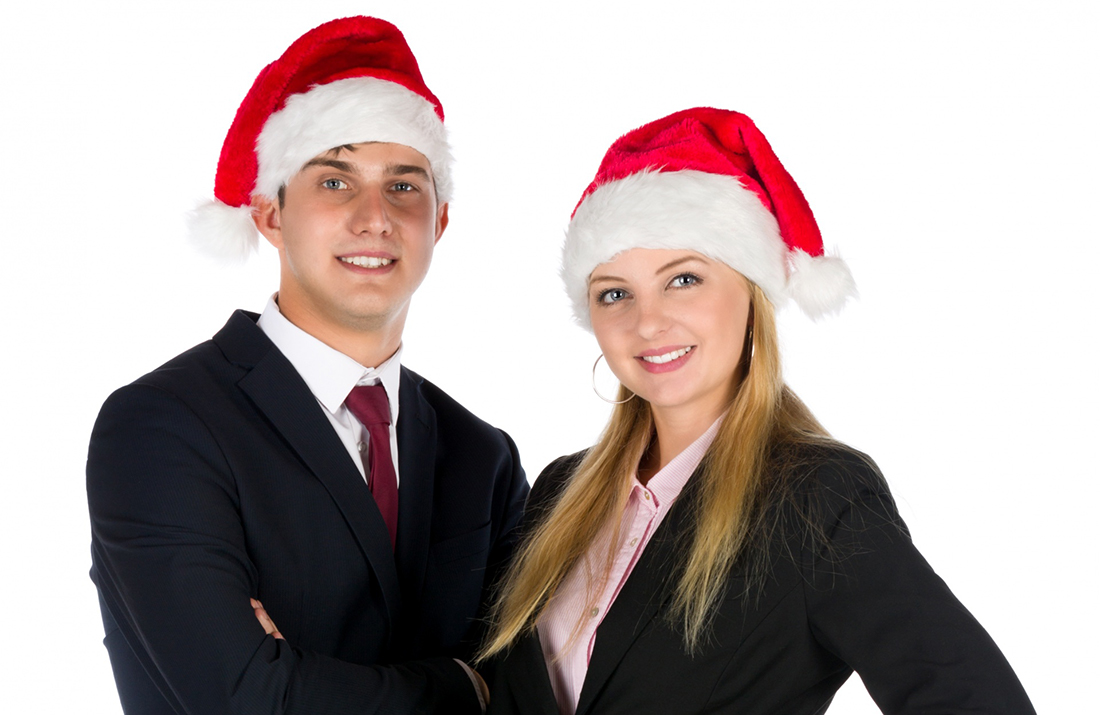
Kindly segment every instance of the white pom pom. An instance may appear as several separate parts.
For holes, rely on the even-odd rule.
[[[791,272],[787,284],[787,293],[808,316],[815,320],[829,313],[839,312],[847,300],[858,295],[854,280],[846,263],[838,256],[824,256],[814,257],[796,248],[791,255]]]
[[[202,252],[219,259],[234,262],[244,262],[257,247],[258,239],[258,232],[252,219],[251,206],[232,207],[215,200],[202,203],[187,214],[186,221],[189,241]]]

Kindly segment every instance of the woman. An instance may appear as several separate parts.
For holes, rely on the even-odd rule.
[[[855,288],[847,268],[838,258],[825,257],[816,223],[800,191],[751,120],[735,112],[692,108],[627,133],[612,146],[574,213],[564,247],[563,276],[579,322],[592,328],[607,363],[622,383],[610,423],[595,447],[553,462],[536,481],[529,501],[526,540],[499,595],[483,657],[499,660],[490,709],[495,713],[821,713],[854,668],[884,713],[984,712],[1033,713],[1027,696],[995,644],[915,550],[879,471],[869,458],[833,440],[781,379],[774,308],[789,297],[812,317],[840,308]]]

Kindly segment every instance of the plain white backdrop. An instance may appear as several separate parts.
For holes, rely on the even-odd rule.
[[[220,145],[235,111],[258,71],[306,29],[339,15],[376,14],[401,26],[446,113],[458,162],[450,225],[410,315],[404,361],[515,438],[532,480],[550,459],[592,443],[608,412],[588,387],[595,340],[573,325],[556,272],[563,227],[610,142],[635,126],[688,106],[709,105],[741,110],[754,118],[807,196],[826,238],[850,263],[862,296],[838,317],[813,324],[789,308],[781,320],[787,380],[835,435],[875,457],[886,474],[919,547],[1004,650],[1041,713],[1094,711],[1097,656],[1097,399],[1098,139],[1098,10],[1090,2],[738,2],[649,3],[560,0],[553,3],[193,2],[45,2],[1,10],[0,208],[4,222],[0,285],[4,322],[0,523],[3,628],[0,710],[15,713],[119,713],[89,568],[89,536],[83,473],[88,436],[100,403],[113,390],[216,332],[236,307],[259,310],[277,285],[277,258],[267,245],[245,266],[221,266],[199,256],[185,243],[182,214],[210,194]],[[855,677],[836,699],[832,713],[877,713]]]

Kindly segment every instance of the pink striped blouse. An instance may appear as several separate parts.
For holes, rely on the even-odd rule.
[[[614,524],[607,525],[592,544],[585,557],[569,574],[538,623],[538,630],[554,693],[561,715],[574,715],[595,641],[597,629],[622,588],[649,541],[714,440],[722,418],[719,418],[707,431],[643,485],[633,476],[633,486],[624,510],[619,542],[616,546],[608,577],[594,598],[589,598],[589,588],[598,589],[613,535]]]

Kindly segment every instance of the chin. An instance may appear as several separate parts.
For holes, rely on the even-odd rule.
[[[688,397],[679,391],[665,390],[647,390],[643,389],[638,391],[634,391],[639,397],[645,400],[649,403],[651,407],[660,408],[664,408],[675,407],[683,404],[688,401]]]

